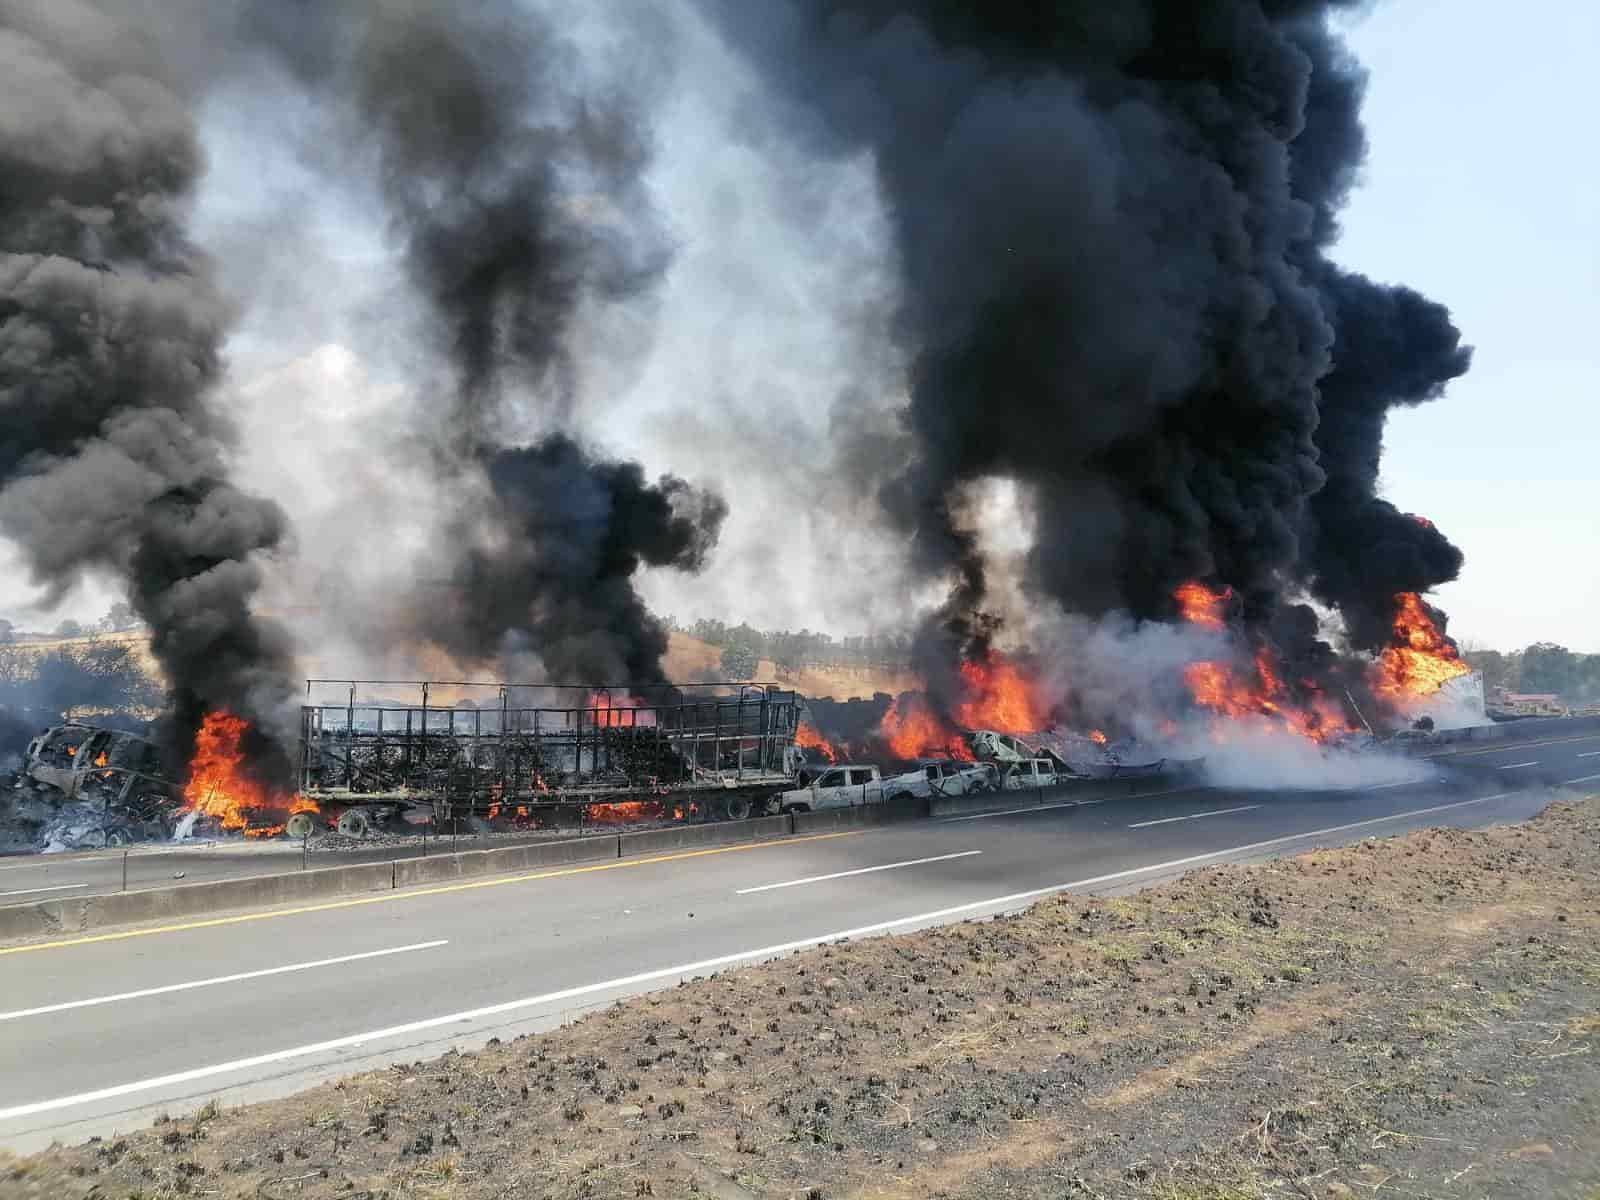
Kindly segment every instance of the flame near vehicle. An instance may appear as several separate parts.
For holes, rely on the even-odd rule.
[[[1412,698],[1433,694],[1450,680],[1470,673],[1471,669],[1461,658],[1456,647],[1440,630],[1432,612],[1417,593],[1400,593],[1395,599],[1397,609],[1393,622],[1394,642],[1380,656],[1374,667],[1372,685],[1376,693],[1393,698]]]
[[[795,744],[807,750],[813,750],[830,763],[838,762],[840,757],[835,747],[811,726],[801,721],[796,730]]]
[[[319,812],[318,804],[303,795],[273,792],[248,777],[242,743],[251,726],[246,720],[222,709],[207,713],[197,733],[184,795],[186,809],[215,819],[225,831],[238,831],[252,837],[267,837],[283,831],[287,817],[302,812]]]

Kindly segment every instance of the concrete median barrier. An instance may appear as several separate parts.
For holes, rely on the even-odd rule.
[[[484,851],[475,851],[394,861],[394,885],[399,888],[423,884],[432,884],[487,875],[605,860],[618,858],[618,839],[608,835],[546,843],[529,844]]]
[[[625,858],[671,851],[758,841],[789,836],[793,831],[791,817],[787,815],[707,824],[687,824],[664,829],[619,835],[619,857]]]
[[[44,902],[18,908],[0,909],[0,940],[73,933],[99,928],[211,915],[221,911],[292,904],[393,889],[393,864],[385,862],[275,875],[268,875]]]
[[[901,800],[813,812],[797,812],[792,815],[794,832],[798,835],[828,832],[844,829],[875,826],[927,818],[930,814],[928,801],[923,798],[908,797]]]

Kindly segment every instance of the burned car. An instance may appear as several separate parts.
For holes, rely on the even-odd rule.
[[[28,794],[13,802],[20,815],[42,826],[40,840],[46,849],[116,846],[169,835],[171,818],[181,803],[181,790],[168,776],[158,746],[137,734],[76,723],[52,727],[28,744],[17,789]]]

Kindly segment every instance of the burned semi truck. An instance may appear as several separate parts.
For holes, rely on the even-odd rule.
[[[296,788],[346,835],[360,836],[388,822],[483,822],[511,818],[539,821],[579,820],[598,806],[640,806],[624,812],[704,820],[740,819],[765,813],[806,767],[806,751],[794,743],[803,703],[795,692],[760,684],[659,685],[618,688],[312,680],[301,712]],[[315,817],[296,813],[289,834],[309,832]],[[409,695],[375,701],[369,694],[378,688]],[[337,702],[326,696],[330,686],[345,692]]]

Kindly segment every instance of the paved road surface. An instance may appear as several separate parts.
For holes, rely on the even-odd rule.
[[[1576,796],[1600,790],[1600,733],[1584,737],[1466,750],[1432,760],[1430,780],[1358,790],[1306,793],[1189,789],[1081,807],[1045,808],[567,868],[234,916],[0,950],[0,1145],[21,1149],[141,1126],[159,1112],[186,1113],[214,1095],[227,1104],[298,1090],[317,1080],[544,1028],[609,1000],[834,937],[899,931],[1011,909],[1053,890],[1108,891],[1134,889],[1209,862],[1249,860],[1434,824],[1469,826],[1527,818],[1552,797],[1541,783]]]

